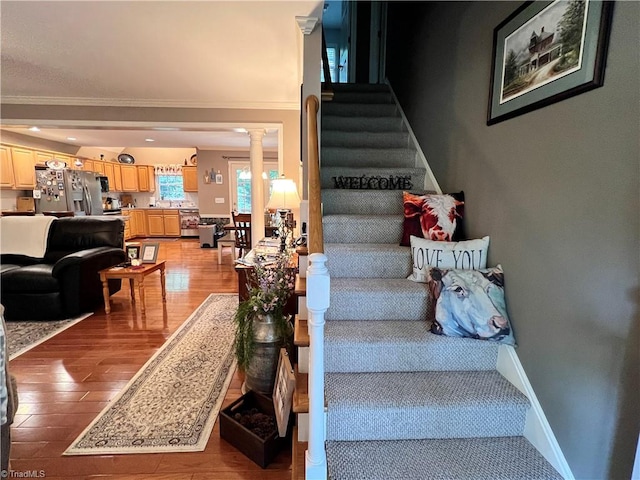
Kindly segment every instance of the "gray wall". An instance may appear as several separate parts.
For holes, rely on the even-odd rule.
[[[639,178],[640,72],[638,55],[640,2],[616,2],[604,86],[530,113],[487,127],[486,120],[494,28],[518,7],[522,2],[390,2],[387,73],[438,181],[445,191],[465,190],[468,232],[474,237],[491,235],[489,263],[501,263],[505,269],[507,302],[519,346],[517,352],[576,479],[629,478],[638,438],[639,414],[638,329],[639,269]]]

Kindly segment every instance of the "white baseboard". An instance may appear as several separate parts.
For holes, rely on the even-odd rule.
[[[555,437],[521,363],[514,348],[506,345],[500,345],[496,369],[529,399],[531,406],[526,418],[524,436],[566,480],[575,480],[575,479]]]

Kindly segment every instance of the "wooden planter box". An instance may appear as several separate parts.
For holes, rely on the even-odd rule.
[[[263,439],[242,425],[234,419],[235,413],[245,409],[256,408],[262,413],[275,417],[274,408],[271,397],[266,396],[255,392],[249,391],[220,412],[219,418],[220,422],[220,436],[261,467],[265,469],[268,465],[285,446],[290,444],[290,433],[285,437],[279,437],[277,427],[269,438]]]

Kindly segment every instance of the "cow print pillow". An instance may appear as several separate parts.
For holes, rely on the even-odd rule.
[[[435,311],[435,318],[432,319],[431,332],[435,334],[457,337],[466,337],[497,342],[515,346],[515,341],[507,313],[504,294],[504,274],[502,268],[500,265],[494,268],[479,270],[442,269],[432,268],[430,274],[429,288],[432,302],[436,302]]]
[[[464,193],[444,194],[429,194],[419,195],[404,191],[403,196],[404,222],[403,227],[403,233],[400,246],[410,246],[410,236],[414,236],[436,241],[456,241],[464,239],[464,234],[462,230],[462,221],[464,213]]]

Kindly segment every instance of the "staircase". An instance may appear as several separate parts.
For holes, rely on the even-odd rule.
[[[337,480],[368,479],[551,479],[562,478],[522,435],[529,404],[527,398],[496,371],[498,346],[489,342],[432,335],[425,320],[428,302],[426,285],[405,280],[411,272],[411,249],[399,246],[403,225],[402,190],[336,189],[336,185],[360,187],[372,177],[410,177],[410,191],[423,191],[425,168],[416,168],[416,153],[386,85],[335,85],[334,100],[322,104],[321,171],[325,252],[331,277],[331,306],[326,313],[325,344],[326,449],[329,478]]]

